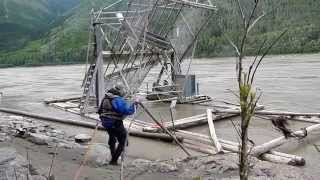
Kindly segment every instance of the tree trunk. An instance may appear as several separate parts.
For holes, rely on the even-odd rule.
[[[247,126],[243,126],[242,124],[241,133],[241,147],[240,154],[240,163],[239,168],[240,180],[248,180],[249,165],[248,162],[249,162],[248,157],[248,148],[247,144],[248,136]],[[243,120],[242,123],[244,123]]]

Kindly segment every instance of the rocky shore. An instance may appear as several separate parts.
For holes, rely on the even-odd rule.
[[[112,179],[119,180],[120,167],[107,165],[110,158],[108,147],[104,144],[90,142],[90,137],[83,135],[77,136],[68,136],[66,132],[62,129],[58,129],[54,126],[40,121],[22,117],[0,114],[0,179],[9,180],[22,180],[26,179],[33,180],[51,179],[66,180],[70,180],[78,169],[89,146],[91,145],[84,171],[80,179],[90,180],[97,179]],[[234,180],[239,179],[238,175],[237,154],[229,153],[231,154],[219,154],[212,156],[198,156],[190,158],[175,158],[167,160],[149,160],[130,156],[125,159],[124,174],[125,179],[157,180],[168,179],[188,179],[192,180],[203,179],[227,179]],[[301,168],[271,163],[252,158],[250,179],[262,180],[277,179],[313,179],[304,174]],[[49,178],[49,170],[52,165],[53,176]],[[55,159],[54,163],[51,162],[54,157]]]

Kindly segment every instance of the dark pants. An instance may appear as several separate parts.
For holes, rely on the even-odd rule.
[[[111,161],[116,163],[119,157],[122,153],[126,144],[127,133],[126,129],[125,129],[122,121],[117,121],[113,127],[111,128],[106,128],[107,131],[109,135],[109,140],[108,142],[111,153],[112,158]],[[116,144],[118,141],[118,145],[116,148]]]

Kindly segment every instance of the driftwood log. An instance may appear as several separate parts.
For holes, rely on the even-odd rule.
[[[301,157],[294,155],[287,154],[274,151],[270,151],[260,155],[256,155],[256,157],[262,160],[264,160],[272,162],[286,164],[294,166],[301,166],[305,165],[305,159]],[[213,143],[210,139],[210,137],[202,134],[196,133],[181,130],[177,130],[176,134],[183,137],[184,138],[184,142],[190,142],[187,140],[191,140],[196,142],[205,144],[210,145]],[[239,145],[238,143],[226,140],[219,139],[219,141],[223,149],[223,150],[238,153],[239,151]],[[211,149],[207,149],[206,151],[212,151],[212,147]]]
[[[213,116],[212,111],[211,109],[207,109],[207,119],[209,127],[210,135],[212,141],[214,145],[218,152],[221,152],[222,150],[222,148],[220,142],[218,140],[217,136],[215,132],[215,128],[213,122]]]
[[[202,114],[177,120],[174,121],[174,125],[175,129],[183,129],[195,126],[202,125],[208,123],[207,118],[207,114]],[[214,116],[213,121],[216,121],[225,119],[237,116],[240,114],[220,114]],[[160,132],[162,128],[158,127],[145,127],[144,126],[143,131],[148,132]],[[165,123],[164,122],[164,127],[165,127],[170,130],[173,129],[173,125],[171,121],[170,123],[169,121]]]
[[[50,99],[44,100],[44,103],[47,104],[55,103],[59,102],[63,102],[76,100],[80,100],[81,97],[70,97],[72,98],[57,99]]]
[[[186,147],[194,151],[206,154],[213,155],[217,154],[218,152],[210,146],[198,143],[196,143],[193,141],[186,139],[184,139],[184,143],[185,147]]]
[[[252,154],[257,156],[267,152],[288,142],[293,139],[298,139],[295,137],[304,137],[306,136],[313,131],[318,130],[320,129],[320,124],[316,124],[311,126],[305,128],[305,129],[293,132],[292,134],[291,132],[291,136],[287,137],[283,136],[280,137],[263,144],[256,146],[252,149]]]
[[[260,115],[272,115],[289,116],[293,117],[296,116],[313,116],[320,117],[320,113],[304,113],[288,112],[272,111],[267,111],[263,110],[261,111],[256,111],[255,114]],[[224,113],[237,114],[241,112],[238,110],[219,110],[215,109],[214,108],[213,113]]]
[[[262,119],[266,119],[270,120],[282,117],[283,118],[287,120],[291,120],[296,121],[303,122],[316,124],[320,124],[320,121],[318,117],[316,118],[312,118],[312,116],[308,117],[298,116],[287,116],[271,115],[258,115],[260,116],[256,116]],[[263,118],[266,117],[268,118]]]
[[[36,119],[42,120],[67,124],[77,126],[94,129],[96,127],[96,123],[92,122],[78,121],[66,119],[49,117],[32,113],[5,108],[0,108],[0,111],[6,113],[12,114],[19,115]],[[168,135],[164,134],[152,133],[143,132],[134,128],[133,127],[130,131],[130,135],[140,137],[162,140],[168,142],[172,142],[174,139]],[[176,138],[179,142],[183,142],[183,138],[180,136],[176,136]],[[98,126],[98,130],[105,130],[99,122]]]

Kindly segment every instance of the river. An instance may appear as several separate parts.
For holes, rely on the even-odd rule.
[[[280,110],[302,112],[320,112],[320,95],[319,91],[320,85],[320,54],[308,54],[306,55],[286,55],[270,56],[265,58],[257,72],[254,86],[263,94],[259,104],[263,105],[269,110]],[[0,69],[0,92],[4,93],[0,100],[0,107],[7,107],[52,116],[64,118],[79,118],[78,116],[50,107],[44,105],[43,100],[48,98],[57,97],[61,98],[66,97],[74,97],[82,95],[80,87],[85,69],[85,65],[68,65],[62,66],[23,67]],[[200,93],[211,96],[216,100],[223,100],[236,102],[236,98],[229,90],[236,90],[235,58],[215,58],[213,59],[197,59],[193,61],[190,73],[195,74],[200,86]],[[288,144],[278,149],[284,152],[297,154],[306,158],[307,164],[304,169],[315,176],[320,175],[320,153],[314,147],[314,145],[320,145],[320,141],[316,137],[320,132],[314,132],[311,137]],[[253,121],[250,130],[250,136],[258,145],[281,135],[271,127],[271,123],[267,121],[258,119]],[[157,144],[159,148],[156,154],[151,152],[147,153],[143,152],[138,149],[130,148],[134,156],[146,156],[150,158],[168,158],[173,155],[177,155],[182,153],[176,147]],[[216,125],[218,136],[224,138],[232,140],[236,140],[236,135],[230,121],[226,122],[218,122]],[[188,115],[204,113],[204,108],[200,108],[195,106],[188,106],[178,105],[175,114],[176,118]],[[140,144],[134,147],[149,146],[154,142],[138,139],[133,144]],[[145,80],[151,83],[159,68],[154,68]],[[303,123],[292,123],[292,128],[298,129],[307,125]],[[193,129],[198,132],[207,133],[207,127],[198,127]],[[248,66],[249,61],[247,59],[244,65]],[[169,149],[161,150],[161,147]]]

